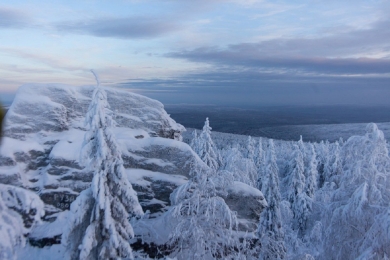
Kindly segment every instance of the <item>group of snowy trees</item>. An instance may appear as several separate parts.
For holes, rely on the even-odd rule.
[[[190,174],[191,178],[188,182],[177,189],[171,194],[171,198],[172,207],[171,212],[173,217],[177,220],[177,224],[170,236],[169,244],[173,251],[172,256],[178,257],[178,259],[202,259],[225,258],[236,258],[236,252],[239,242],[237,237],[232,234],[237,227],[236,213],[232,212],[224,200],[219,194],[226,188],[226,182],[221,182],[217,173],[214,169],[193,163],[192,169]]]
[[[208,155],[214,159],[207,161],[219,162],[217,170],[225,170],[234,180],[246,183],[262,191],[268,203],[268,207],[262,212],[258,228],[259,248],[259,259],[284,259],[292,257],[299,259],[367,259],[390,259],[390,160],[387,141],[375,124],[368,124],[365,136],[353,136],[345,142],[341,140],[334,142],[304,143],[302,138],[297,142],[279,142],[277,148],[271,139],[267,143],[260,137],[256,143],[250,136],[245,144],[241,142],[226,144],[222,142],[215,144],[210,137],[210,128],[208,118],[199,137],[195,130],[191,145],[201,158],[205,158],[205,150],[197,147],[209,147]]]

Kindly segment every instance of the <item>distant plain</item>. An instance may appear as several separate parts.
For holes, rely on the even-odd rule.
[[[213,131],[245,135],[260,136],[277,139],[288,140],[298,140],[302,134],[304,141],[315,141],[326,140],[333,141],[337,140],[341,137],[345,140],[354,135],[360,135],[364,134],[366,124],[371,122],[378,123],[378,128],[385,132],[385,138],[390,139],[390,107],[335,106],[296,106],[252,108],[242,108],[211,106],[179,105],[165,105],[165,109],[172,118],[186,127],[189,128],[201,129],[204,123],[205,118],[209,117]]]

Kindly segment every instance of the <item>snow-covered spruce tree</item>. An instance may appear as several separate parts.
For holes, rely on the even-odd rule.
[[[25,245],[25,238],[34,226],[39,222],[44,214],[44,204],[39,197],[34,193],[25,189],[8,185],[0,184],[0,260],[16,259],[18,250]]]
[[[190,144],[190,146],[195,153],[198,154],[199,154],[199,141],[197,133],[197,130],[194,129],[193,133],[192,136],[193,134]]]
[[[333,146],[331,151],[332,157],[332,163],[331,167],[332,171],[332,175],[329,178],[330,182],[332,180],[331,177],[336,175],[341,175],[343,171],[342,166],[342,161],[340,153],[341,153],[341,148],[340,143],[342,146],[342,142],[336,141]]]
[[[297,143],[300,150],[303,156],[304,161],[305,163],[306,157],[306,153],[307,153],[305,145],[303,141],[303,138],[301,134],[299,141]]]
[[[305,185],[305,189],[306,195],[313,199],[314,197],[315,192],[317,188],[317,175],[318,177],[317,165],[318,163],[316,154],[314,148],[313,144],[309,144],[309,148],[310,152],[308,155],[310,157],[308,161],[308,165],[305,170],[305,176],[306,180]]]
[[[260,217],[260,222],[258,230],[259,240],[261,244],[261,249],[259,257],[260,260],[267,259],[285,259],[286,255],[286,248],[284,244],[284,234],[279,204],[281,200],[281,197],[279,189],[279,179],[278,175],[279,173],[276,161],[273,140],[269,140],[269,144],[266,153],[264,168],[265,166],[263,179],[262,191],[267,201],[268,206],[262,213]]]
[[[255,155],[255,147],[254,140],[250,137],[252,136],[248,136],[246,147],[246,151],[245,156],[246,158],[253,161],[254,163]]]
[[[257,174],[256,167],[252,161],[244,157],[240,151],[237,144],[233,146],[233,147],[224,152],[225,156],[224,158],[225,164],[220,168],[226,171],[231,173],[234,177],[234,181],[239,181],[249,185],[256,188]]]
[[[315,144],[318,157],[318,169],[317,167],[318,173],[318,187],[321,188],[324,184],[326,179],[325,174],[326,174],[325,171],[326,171],[325,167],[327,167],[329,159],[329,143],[327,140],[326,142],[322,141],[318,144]]]
[[[389,240],[390,221],[386,220],[390,204],[390,159],[388,154],[387,143],[382,131],[377,128],[376,124],[371,123],[367,125],[365,136],[354,136],[349,138],[342,147],[341,156],[343,160],[343,172],[339,179],[339,187],[335,192],[332,203],[328,207],[323,221],[326,228],[326,234],[324,244],[324,251],[327,252],[327,259],[383,259],[390,256],[390,238]]]
[[[304,165],[303,156],[300,147],[296,144],[294,144],[295,157],[291,163],[290,169],[293,169],[289,176],[288,185],[289,189],[287,194],[294,216],[295,222],[292,229],[298,230],[298,234],[302,235],[306,228],[306,224],[308,216],[311,211],[312,201],[310,197],[306,195],[305,188],[305,184],[306,182],[304,174]]]
[[[206,163],[206,165],[215,170],[219,169],[219,162],[220,160],[214,143],[211,137],[211,131],[212,129],[209,124],[209,120],[207,117],[202,131],[198,139],[198,154],[202,161]]]
[[[258,143],[256,147],[255,148],[254,158],[254,162],[257,168],[257,169],[261,168],[262,164],[263,163],[265,154],[263,148],[263,144],[261,136],[258,140]]]
[[[305,182],[304,169],[304,165],[303,156],[301,151],[298,146],[299,145],[294,144],[293,148],[294,156],[291,162],[289,167],[291,171],[289,175],[287,176],[288,178],[288,183],[289,189],[287,195],[288,200],[292,204],[294,204],[298,195],[304,191]]]
[[[342,168],[342,161],[341,148],[338,141],[334,142],[336,143],[328,144],[328,157],[325,162],[323,176],[324,174],[324,181],[329,182],[337,182],[337,178],[339,178],[342,173],[343,169]]]
[[[225,189],[224,185],[230,185],[225,181],[222,183],[215,170],[195,162],[193,163],[190,175],[191,177],[187,183],[179,187],[171,194],[170,198],[172,206],[170,213],[177,225],[170,235],[168,245],[172,250],[171,257],[176,257],[179,259],[237,259],[238,253],[235,251],[238,247],[238,240],[234,232],[237,226],[237,221],[236,214],[230,210],[222,197],[218,196],[221,190]]]
[[[79,259],[116,259],[120,258],[133,259],[132,251],[129,241],[134,235],[129,219],[133,215],[142,215],[143,213],[136,194],[125,175],[121,153],[112,130],[114,124],[108,102],[106,93],[99,85],[99,81],[94,72],[98,84],[93,93],[92,101],[89,107],[86,117],[86,123],[89,127],[89,131],[86,132],[82,151],[82,161],[87,163],[94,174],[90,189],[83,192],[80,197],[72,205],[72,211],[75,215],[70,218],[71,226],[69,230],[65,232],[63,238],[68,246],[74,248],[74,245],[69,245],[69,243],[74,243],[74,235],[80,234],[80,227],[86,228],[80,245],[76,251]],[[76,205],[88,207],[82,209],[75,207]],[[91,202],[93,206],[86,206]],[[87,219],[88,223],[81,223]],[[86,218],[87,214],[91,217]]]
[[[265,163],[265,153],[263,149],[262,139],[260,136],[258,143],[258,144],[255,149],[255,157],[254,161],[256,168],[257,174],[257,178],[256,185],[257,189],[261,190],[262,188],[262,179],[264,175]]]

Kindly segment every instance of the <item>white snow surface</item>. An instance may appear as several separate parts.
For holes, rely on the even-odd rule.
[[[53,147],[50,153],[49,157],[52,159],[60,159],[79,162],[81,146],[83,142],[84,136],[84,131],[77,129],[70,129],[72,130],[62,132],[60,139]]]
[[[178,186],[183,184],[187,182],[187,178],[181,175],[173,175],[159,172],[155,172],[147,170],[141,169],[126,169],[126,173],[129,180],[132,184],[136,184],[142,186],[146,186],[150,185],[151,181],[149,180],[157,181],[160,181],[172,183]]]
[[[237,193],[245,195],[243,196],[253,197],[257,197],[264,198],[264,197],[263,193],[259,190],[244,183],[236,181],[234,181],[234,184],[228,188],[228,190],[234,193]]]
[[[20,140],[12,138],[7,137],[3,137],[1,141],[0,150],[0,155],[12,158],[14,158],[14,154],[19,152],[21,153],[25,153],[32,150],[39,151],[44,151],[44,147],[33,137],[31,137],[28,139],[24,140]]]

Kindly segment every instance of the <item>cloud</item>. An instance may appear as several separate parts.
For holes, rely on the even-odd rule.
[[[374,23],[370,29],[360,30],[355,30],[324,37],[320,37],[312,39],[308,38],[293,38],[289,39],[283,38],[269,40],[256,43],[245,43],[230,45],[225,48],[213,46],[199,48],[187,51],[178,51],[169,53],[165,56],[176,58],[183,59],[195,62],[202,62],[228,66],[237,66],[266,69],[277,69],[301,71],[302,72],[336,74],[376,74],[390,73],[390,59],[386,58],[370,58],[370,56],[388,52],[390,49],[390,20],[385,20]]]
[[[42,64],[47,66],[51,69],[66,71],[71,71],[73,72],[78,71],[87,71],[87,68],[80,66],[76,65],[73,60],[63,57],[53,57],[52,55],[44,53],[38,50],[30,49],[23,50],[16,48],[8,48],[0,47],[0,53],[4,53],[8,55],[11,55],[15,57],[19,57],[26,60],[30,60],[39,64]]]
[[[30,26],[32,21],[30,17],[25,13],[21,11],[14,9],[2,7],[0,7],[0,28],[12,28],[16,29],[23,28]]]
[[[114,18],[99,18],[81,21],[65,21],[56,25],[57,30],[70,33],[91,35],[99,37],[108,37],[126,39],[149,38],[157,37],[180,29],[179,25],[166,18],[157,18],[138,16],[140,17]]]

